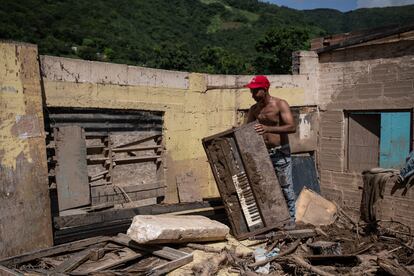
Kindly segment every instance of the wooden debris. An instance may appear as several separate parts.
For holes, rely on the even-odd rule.
[[[293,256],[293,258],[289,258],[289,260],[293,262],[299,266],[311,271],[319,275],[324,276],[334,276],[333,274],[326,272],[321,269],[314,266],[313,266],[305,261],[302,257],[297,256]]]
[[[379,257],[377,262],[380,267],[385,271],[391,275],[396,276],[411,276],[414,274],[413,273],[403,266],[399,264],[396,262],[384,257]]]
[[[259,261],[249,265],[249,267],[253,268],[255,267],[264,265],[272,261],[276,260],[292,253],[297,249],[300,244],[300,239],[298,239],[290,245],[290,246],[287,250],[282,252],[278,255],[270,258],[268,258],[262,261]]]

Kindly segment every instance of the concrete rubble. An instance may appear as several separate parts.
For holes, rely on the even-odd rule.
[[[183,216],[161,215],[157,216],[145,215],[139,215],[134,217],[131,225],[126,234],[133,240],[140,244],[151,243],[155,244],[166,243],[200,242],[209,241],[216,241],[225,240],[226,235],[229,233],[229,227],[219,222],[215,221],[203,216]]]

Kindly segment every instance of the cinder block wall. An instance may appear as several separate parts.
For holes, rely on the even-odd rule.
[[[37,49],[36,45],[26,44],[6,43],[0,42],[0,259],[30,251],[51,246],[53,242],[47,175],[46,150],[43,122],[43,112]]]
[[[235,125],[236,121],[237,110],[249,108],[254,102],[247,89],[236,89],[247,83],[252,76],[211,75],[160,70],[123,65],[70,59],[47,56],[41,56],[40,61],[47,107],[109,108],[114,109],[126,109],[164,111],[164,133],[167,158],[167,202],[177,202],[176,175],[192,171],[197,180],[196,185],[200,185],[203,197],[215,197],[219,195],[201,143],[202,138],[228,129]],[[271,94],[284,98],[292,105],[316,105],[316,99],[315,78],[310,78],[306,72],[300,75],[288,75],[270,76],[271,85]]]
[[[362,192],[358,187],[363,185],[360,173],[347,172],[346,166],[347,130],[348,123],[344,115],[344,110],[391,110],[412,109],[414,105],[414,42],[411,37],[399,41],[385,40],[382,44],[361,45],[357,47],[319,54],[319,102],[321,110],[321,116],[319,144],[319,166],[322,192],[327,197],[355,209],[359,209]],[[414,208],[406,208],[414,205],[414,192],[412,188],[406,196],[400,196],[401,192],[397,192],[395,196],[390,195],[390,186],[388,184],[385,199],[381,207],[384,212],[384,218],[393,218],[414,226]]]

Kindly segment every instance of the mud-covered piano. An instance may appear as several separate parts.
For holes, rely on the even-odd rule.
[[[229,219],[231,228],[234,236],[238,239],[243,239],[269,230],[276,227],[280,227],[290,219],[287,205],[263,140],[262,136],[258,135],[254,129],[254,122],[246,125],[204,138],[202,141],[206,153]]]

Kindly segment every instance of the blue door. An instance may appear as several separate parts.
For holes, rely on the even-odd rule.
[[[410,147],[410,126],[411,116],[410,112],[381,112],[381,117],[380,149],[380,167],[385,168],[400,168],[404,166],[406,157],[409,153]]]

